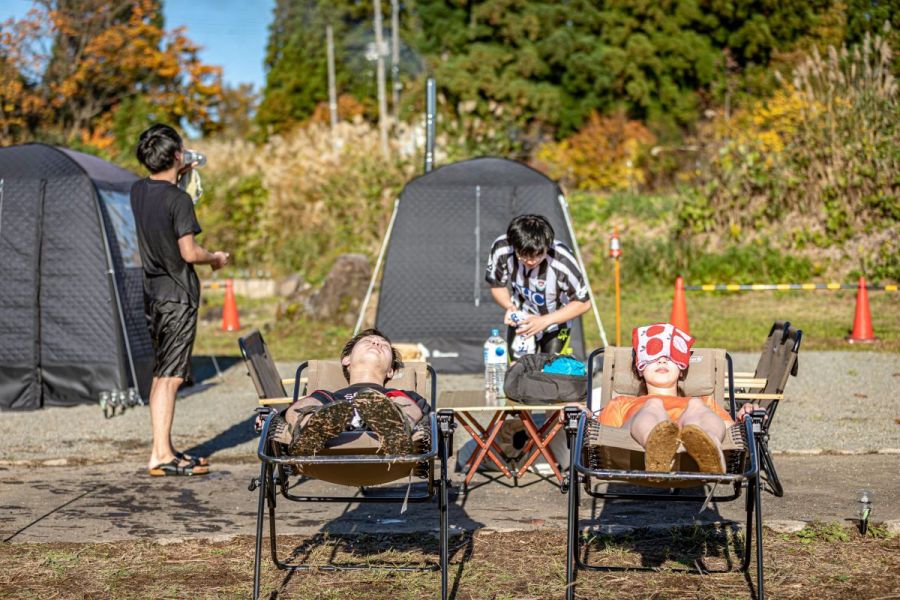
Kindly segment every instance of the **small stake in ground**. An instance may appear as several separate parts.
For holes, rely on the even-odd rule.
[[[616,333],[616,345],[621,346],[621,333],[620,318],[621,314],[620,307],[620,258],[622,254],[618,236],[618,226],[614,226],[612,237],[610,238],[609,251],[609,256],[614,259],[615,295],[615,311]]]
[[[859,507],[858,511],[859,523],[859,530],[861,535],[865,536],[868,528],[868,523],[871,513],[872,507],[873,491],[870,489],[861,489],[859,492],[858,501]]]

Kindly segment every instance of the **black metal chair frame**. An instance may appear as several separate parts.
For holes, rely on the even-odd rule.
[[[774,399],[765,407],[767,417],[762,424],[762,442],[759,455],[761,475],[762,488],[776,497],[783,497],[784,489],[776,470],[773,457],[768,445],[769,437],[769,430],[779,403],[779,399]],[[798,354],[801,343],[803,332],[791,326],[789,322],[784,322],[782,331],[781,340],[777,342],[778,349],[776,353],[780,355],[784,353]],[[770,393],[783,394],[786,380],[792,375],[796,375],[796,361],[794,366],[783,374],[782,380],[772,385],[767,381],[767,385],[762,389],[762,393]],[[775,322],[770,331],[770,336],[774,333],[779,322]],[[788,342],[793,338],[793,343],[789,345]]]
[[[580,556],[579,527],[580,484],[584,485],[585,494],[595,498],[677,502],[709,500],[723,502],[739,499],[743,485],[747,485],[745,536],[741,570],[747,572],[750,564],[754,528],[756,533],[757,589],[757,600],[764,600],[760,464],[759,459],[763,452],[763,423],[766,411],[759,410],[743,421],[743,438],[747,447],[743,459],[744,471],[740,473],[715,474],[688,472],[656,473],[632,470],[596,469],[584,463],[585,432],[588,426],[586,413],[576,408],[569,407],[564,410],[565,427],[570,455],[570,469],[562,491],[569,493],[566,564],[567,600],[573,600],[577,570],[616,571],[649,570],[648,567],[618,567],[587,564]],[[596,491],[592,485],[592,479],[600,481],[630,481],[651,480],[655,483],[663,481],[680,482],[695,482],[699,485],[715,483],[731,484],[731,494],[710,496],[703,494],[670,492],[666,493],[621,493]],[[728,395],[732,418],[736,413],[731,356],[726,353],[728,376]],[[601,348],[591,353],[588,359],[588,407],[591,401],[594,359],[605,351]]]
[[[448,458],[452,448],[452,437],[456,426],[451,410],[436,412],[436,373],[430,365],[426,367],[431,375],[431,412],[429,419],[431,446],[426,453],[411,455],[339,455],[293,456],[281,455],[275,443],[269,439],[269,429],[276,410],[258,407],[257,412],[266,416],[262,426],[257,454],[261,462],[259,477],[251,480],[249,491],[259,490],[254,561],[253,599],[259,598],[261,562],[265,513],[268,506],[269,520],[270,552],[274,564],[279,570],[294,571],[325,570],[356,570],[377,569],[400,572],[411,572],[441,570],[441,599],[446,600],[448,592],[449,527],[448,513],[449,493]],[[287,500],[295,502],[418,503],[430,502],[437,496],[439,517],[439,539],[440,553],[438,565],[412,566],[376,565],[361,563],[313,566],[306,564],[289,564],[279,559],[276,546],[276,500],[279,493]],[[427,491],[408,495],[400,494],[370,495],[361,487],[363,494],[352,496],[333,496],[299,495],[291,492],[289,467],[305,465],[336,465],[385,464],[401,462],[428,463]],[[301,374],[310,363],[304,362],[297,369],[293,396],[295,401],[299,396]],[[439,477],[435,477],[435,458],[440,462]]]

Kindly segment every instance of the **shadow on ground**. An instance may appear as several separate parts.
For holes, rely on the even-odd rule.
[[[425,502],[409,503],[406,511],[402,511],[400,503],[348,503],[341,515],[324,524],[318,532],[290,550],[280,549],[280,560],[289,564],[344,565],[351,563],[361,564],[368,568],[384,568],[399,567],[412,570],[433,570],[435,578],[439,578],[439,523],[440,515],[436,498]],[[449,502],[449,598],[456,596],[466,565],[472,557],[474,546],[472,533],[486,525],[468,516],[464,508],[455,503],[458,490],[451,488]],[[307,571],[288,571],[277,586],[267,597],[274,599],[290,593],[292,578],[305,576]],[[398,496],[402,499],[407,490],[407,485],[393,485],[367,489],[366,496]],[[278,522],[289,522],[297,517],[296,506],[282,502],[275,515]],[[408,491],[412,496],[427,493],[426,483],[414,483]],[[415,528],[429,522],[433,523],[432,535],[413,532]],[[263,553],[263,569],[274,568],[268,551]],[[424,555],[423,561],[409,563],[409,554]],[[267,528],[263,547],[269,547]],[[360,547],[367,549],[364,553],[359,552]]]

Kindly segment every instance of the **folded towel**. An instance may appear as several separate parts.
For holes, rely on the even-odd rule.
[[[570,356],[559,356],[543,367],[542,371],[546,373],[577,376],[586,376],[586,365],[582,361]]]

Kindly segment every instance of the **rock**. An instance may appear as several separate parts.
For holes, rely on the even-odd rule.
[[[796,533],[804,529],[807,525],[805,521],[791,520],[765,520],[763,525],[767,528],[777,533],[783,533],[785,534]]]
[[[900,520],[886,520],[883,524],[889,534],[893,536],[894,535],[900,534]]]
[[[162,537],[156,539],[155,542],[157,545],[164,546],[174,545],[181,544],[187,541],[190,538],[180,537]]]
[[[277,296],[284,298],[289,298],[304,288],[308,288],[309,284],[305,280],[300,274],[296,273],[283,278],[276,282],[275,287],[275,292]]]
[[[338,257],[320,289],[310,297],[308,305],[308,314],[315,319],[327,320],[349,326],[354,324],[360,307],[365,295],[371,274],[371,268],[367,258],[360,254],[346,254]]]

